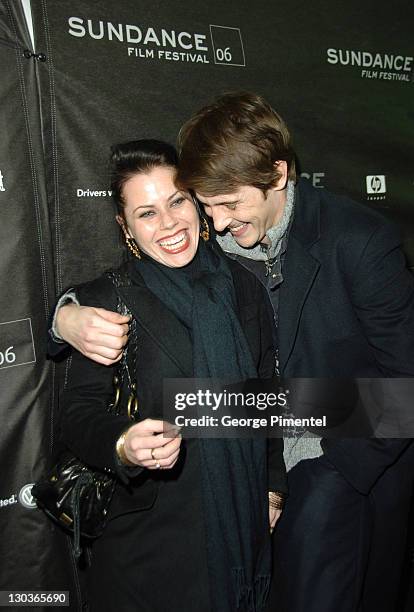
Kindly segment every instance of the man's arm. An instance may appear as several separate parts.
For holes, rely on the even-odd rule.
[[[399,232],[385,222],[377,227],[367,240],[356,267],[352,271],[352,284],[351,297],[355,312],[376,359],[378,368],[384,377],[414,377],[414,279],[406,267],[405,259],[400,246]],[[367,493],[386,469],[395,462],[408,446],[412,443],[411,439],[358,439],[349,440],[325,439],[322,443],[325,453],[335,466],[352,485],[362,493]],[[359,460],[364,469],[356,469]]]
[[[369,237],[353,275],[351,298],[358,319],[375,356],[379,370],[383,373],[383,377],[414,377],[414,276],[407,270],[406,260],[402,251],[400,234],[393,224],[384,222]]]
[[[123,348],[128,340],[128,329],[129,317],[106,309],[79,305],[73,302],[59,307],[59,303],[53,317],[53,332],[50,336],[48,344],[48,351],[51,356],[55,356],[61,353],[62,349],[67,348],[67,344],[71,345],[85,356],[103,365],[109,365],[118,361],[121,357]],[[63,340],[63,344],[59,342],[59,338]]]

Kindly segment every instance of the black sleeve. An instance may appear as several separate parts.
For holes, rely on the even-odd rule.
[[[107,410],[108,403],[113,399],[113,379],[117,364],[106,366],[94,362],[85,357],[77,351],[73,351],[65,389],[63,395],[63,404],[61,420],[61,437],[66,446],[78,457],[89,465],[99,468],[108,468],[116,472],[123,480],[140,472],[142,468],[123,468],[117,460],[115,450],[116,443],[122,432],[132,425],[127,416],[110,414]],[[108,279],[100,279],[82,287],[79,291],[80,300],[86,305],[94,304],[102,307],[116,309],[116,297],[112,285]]]
[[[261,349],[259,371],[258,373],[260,378],[275,378],[276,356],[273,328],[273,312],[267,292],[260,282],[256,279],[257,287],[257,299],[259,306],[260,313],[259,317],[261,322],[260,329],[260,343]],[[277,491],[287,494],[288,490],[286,469],[283,454],[284,447],[282,437],[276,438],[270,437],[268,440],[268,487],[269,491]]]
[[[399,232],[390,224],[383,222],[377,225],[363,245],[356,267],[352,270],[352,286],[351,297],[354,308],[365,335],[375,355],[378,367],[385,377],[414,377],[414,278],[407,269],[405,259],[401,249]],[[372,487],[385,470],[394,463],[411,443],[411,439],[324,439],[322,444],[325,454],[351,485],[363,493],[368,493]]]
[[[351,298],[354,309],[366,337],[374,353],[378,367],[385,377],[414,377],[414,278],[407,268],[406,261],[401,248],[401,240],[398,230],[391,224],[384,222],[378,225],[365,242],[356,267],[352,272]]]
[[[368,494],[373,486],[388,467],[395,463],[412,442],[412,439],[348,439],[323,439],[321,444],[326,456],[336,468],[351,485],[361,493]]]

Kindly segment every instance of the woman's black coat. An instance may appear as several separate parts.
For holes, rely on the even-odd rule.
[[[87,463],[100,468],[108,468],[115,471],[121,480],[116,490],[110,511],[111,517],[151,507],[157,495],[157,478],[155,472],[139,468],[120,468],[114,449],[120,435],[131,423],[127,416],[111,415],[105,409],[113,395],[113,378],[115,366],[103,366],[88,359],[74,350],[64,397],[61,421],[61,437],[63,442],[78,456]],[[143,282],[123,289],[128,298],[128,305],[137,321],[138,338],[137,343],[137,393],[141,418],[162,418],[162,382],[164,378],[192,377],[192,348],[188,332],[170,311],[150,292]],[[237,303],[237,314],[251,350],[260,377],[264,378],[273,376],[275,363],[271,317],[269,304],[265,289],[255,277],[236,262],[228,260],[233,278]],[[116,311],[117,297],[112,282],[105,275],[76,289],[81,305],[100,307]],[[271,439],[269,443],[269,490],[287,491],[286,476],[283,459],[283,442],[279,439]],[[174,470],[163,470],[164,475]],[[125,267],[133,265],[130,261]]]

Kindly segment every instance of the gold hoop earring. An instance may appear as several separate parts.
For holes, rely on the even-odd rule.
[[[139,259],[141,259],[141,255],[140,251],[136,242],[133,238],[127,237],[125,239],[127,247],[131,251],[133,255]]]
[[[205,242],[209,240],[210,236],[210,229],[207,220],[203,217],[201,217],[200,222],[201,220],[200,235],[200,236]]]

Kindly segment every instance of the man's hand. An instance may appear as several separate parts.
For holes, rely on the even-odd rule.
[[[120,360],[123,348],[127,344],[129,330],[128,325],[130,317],[121,315],[118,313],[99,308],[80,306],[73,303],[62,306],[58,311],[56,318],[56,330],[61,337],[85,356],[104,365],[110,365]]]

